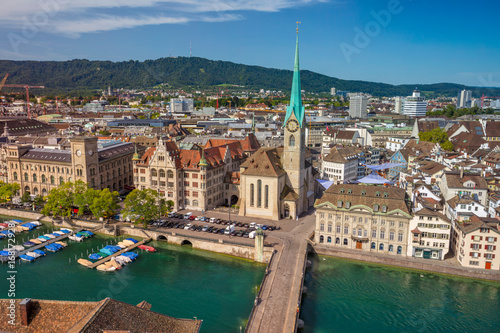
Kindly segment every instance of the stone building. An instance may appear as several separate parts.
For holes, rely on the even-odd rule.
[[[323,196],[315,201],[316,215],[315,243],[321,246],[341,247],[345,248],[371,252],[407,256],[408,246],[409,224],[412,217],[410,209],[410,200],[405,190],[393,186],[389,187],[348,184],[333,185],[323,193]]]
[[[9,181],[19,183],[21,188],[21,194],[28,192],[33,195],[46,195],[49,191],[65,182],[81,180],[96,189],[108,188],[113,191],[122,191],[133,185],[132,156],[134,152],[133,144],[116,141],[98,142],[97,137],[75,137],[70,140],[71,148],[67,150],[37,148],[16,144],[6,146],[7,156],[7,161]]]
[[[306,124],[304,107],[302,103],[299,66],[298,37],[297,38],[293,79],[290,104],[287,108],[284,123],[284,147],[276,148],[261,148],[248,158],[246,162],[241,165],[240,172],[241,183],[240,188],[239,215],[277,220],[284,218],[295,218],[302,213],[307,211],[313,204],[315,193],[315,181],[317,173],[312,166],[312,155],[306,146],[305,133]]]
[[[235,205],[238,201],[238,191],[239,181],[238,172],[241,164],[247,157],[242,147],[242,141],[236,140],[224,140],[220,146],[213,146],[203,149],[196,146],[192,149],[179,149],[175,142],[160,139],[157,146],[148,148],[142,156],[134,155],[134,183],[136,188],[141,189],[149,188],[158,192],[161,197],[168,201],[174,201],[174,210],[189,209],[205,211],[226,204]]]

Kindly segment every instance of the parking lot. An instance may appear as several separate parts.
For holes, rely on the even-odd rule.
[[[166,230],[172,230],[176,229],[193,231],[210,234],[219,235],[223,235],[233,237],[254,238],[256,228],[260,228],[268,233],[280,228],[272,225],[268,225],[255,223],[246,223],[234,221],[230,221],[213,217],[209,218],[204,216],[186,215],[178,213],[174,213],[167,217],[150,223],[150,227]]]

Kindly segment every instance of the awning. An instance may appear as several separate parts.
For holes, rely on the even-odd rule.
[[[392,184],[394,183],[377,174],[373,173],[369,174],[369,175],[355,181],[357,183],[376,184]]]
[[[376,165],[364,165],[367,167],[371,169],[371,170],[378,171],[392,168],[398,166],[403,166],[406,164],[402,163],[382,163],[384,164]]]

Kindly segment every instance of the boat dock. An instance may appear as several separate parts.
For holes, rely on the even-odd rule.
[[[48,245],[65,239],[70,235],[71,235],[80,231],[81,230],[77,230],[70,233],[65,234],[58,237],[56,237],[45,242],[41,244],[38,244],[34,246],[27,248],[26,249],[22,251],[16,252],[15,257],[16,258],[17,258],[21,255],[25,254],[34,250],[42,248]],[[0,259],[4,259],[2,258],[0,258]]]
[[[126,252],[128,252],[132,250],[140,245],[142,245],[150,241],[151,239],[152,238],[147,238],[134,244],[111,255],[101,259],[96,262],[92,264],[87,266],[88,267],[93,269],[102,264],[110,260],[114,257],[118,256]]]

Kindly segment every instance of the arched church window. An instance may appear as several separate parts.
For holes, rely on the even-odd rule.
[[[290,147],[294,147],[295,145],[295,138],[292,134],[289,139],[289,145]]]
[[[257,206],[260,207],[261,207],[262,203],[262,182],[263,181],[259,180],[257,182]]]

